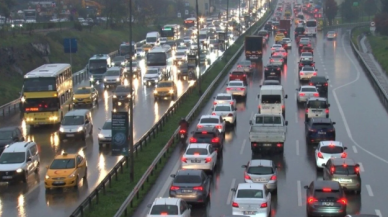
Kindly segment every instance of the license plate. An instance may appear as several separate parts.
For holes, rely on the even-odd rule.
[[[326,135],[326,132],[318,132],[318,134],[322,135]]]
[[[270,107],[268,106],[263,106],[263,109],[270,109]]]
[[[275,75],[275,72],[272,72],[269,74],[274,75]]]
[[[6,179],[12,179],[12,176],[4,176],[1,178]]]
[[[263,146],[268,147],[272,146],[270,145],[272,144],[263,144]]]
[[[322,86],[321,84],[318,84],[316,85],[317,87]]]
[[[200,163],[202,161],[198,160],[191,160],[192,163]]]
[[[43,122],[39,122],[38,124],[42,125],[46,123]]]
[[[181,134],[181,138],[184,138],[186,136],[183,134]]]
[[[183,193],[191,193],[193,191],[191,190],[182,190]]]
[[[316,113],[320,113],[322,111],[318,110],[311,110]]]
[[[258,59],[258,57],[251,57],[251,59]]]
[[[66,134],[67,137],[74,137],[76,135],[72,134]]]
[[[54,181],[54,184],[64,184],[64,182],[62,181]]]
[[[332,206],[335,204],[332,202],[322,202],[322,205],[325,206]]]
[[[254,211],[244,211],[243,214],[246,215],[254,215],[257,213]]]
[[[267,180],[264,179],[255,179],[256,182],[263,182]]]

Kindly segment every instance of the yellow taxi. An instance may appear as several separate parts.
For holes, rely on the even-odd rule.
[[[153,47],[153,45],[148,44],[144,44],[146,45],[143,45],[143,49],[145,53],[148,53],[150,49],[151,50]]]
[[[78,154],[72,154],[62,153],[61,155],[57,155],[49,166],[46,166],[47,170],[45,178],[45,189],[58,188],[73,187],[78,188],[79,181],[82,179],[86,180],[87,176],[87,168],[86,159],[82,156]]]
[[[75,91],[73,97],[73,107],[89,105],[93,106],[94,105],[98,105],[98,91],[93,87],[80,87],[76,90]]]
[[[275,36],[275,44],[276,42],[280,42],[284,39],[282,38],[285,38],[285,35],[282,33],[277,33]]]
[[[300,19],[299,18],[295,18],[294,21],[296,25],[298,24]]]
[[[155,101],[158,101],[160,99],[169,99],[174,100],[177,96],[177,88],[174,82],[175,81],[160,81],[156,86],[155,90],[154,91],[154,97]]]

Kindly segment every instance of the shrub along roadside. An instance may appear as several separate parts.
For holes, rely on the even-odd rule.
[[[180,118],[187,116],[187,115],[199,100],[200,97],[195,90],[189,95],[185,101],[177,111],[167,122],[163,129],[163,133],[159,133],[138,155],[142,157],[135,157],[134,161],[135,165],[135,182],[129,182],[129,168],[124,168],[122,175],[119,176],[117,181],[113,180],[112,183],[111,188],[107,188],[105,195],[100,195],[98,203],[102,206],[94,205],[84,213],[86,217],[108,216],[113,216],[147,169],[171,137],[177,127]],[[245,34],[249,35],[252,31],[262,24],[262,21],[260,21],[254,25],[248,33],[246,33],[235,42],[225,53],[221,59],[214,63],[214,65],[202,78],[202,89],[204,89],[210,85],[224,67],[229,60],[238,50],[243,43]],[[131,215],[142,201],[144,197],[155,182],[158,177],[158,175],[167,161],[171,153],[167,153],[167,158],[163,158],[161,163],[150,178],[148,183],[144,185],[144,189],[140,191],[139,198],[133,201],[133,208],[128,208],[128,214]],[[203,101],[200,107],[201,108],[205,105],[211,96],[210,94]],[[237,60],[236,58],[232,63],[224,72],[224,74],[228,72]],[[211,93],[219,85],[215,84],[212,87]],[[197,89],[196,84],[192,88]],[[172,145],[175,147],[176,143]]]

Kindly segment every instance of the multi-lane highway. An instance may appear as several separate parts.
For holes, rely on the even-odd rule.
[[[72,212],[89,194],[96,187],[119,160],[119,157],[114,157],[110,155],[110,148],[99,149],[98,142],[98,136],[99,130],[107,119],[111,117],[111,91],[105,91],[101,86],[98,87],[100,96],[99,106],[92,109],[92,118],[94,129],[92,138],[88,138],[86,142],[78,141],[67,141],[60,143],[57,132],[58,128],[50,127],[42,127],[35,129],[29,130],[21,120],[20,115],[15,115],[1,121],[0,127],[21,125],[26,139],[34,141],[39,145],[41,161],[40,170],[39,174],[30,176],[27,184],[17,183],[0,185],[0,216],[69,216]],[[80,153],[86,157],[88,166],[88,179],[79,190],[68,189],[55,191],[46,192],[43,183],[47,165],[48,166],[56,155],[63,151],[70,153]],[[137,142],[144,133],[148,131],[160,118],[171,105],[174,102],[166,101],[155,102],[153,96],[154,87],[147,87],[143,85],[141,80],[135,79],[133,85],[136,91],[136,96],[134,110],[134,138]],[[186,81],[182,82],[177,80],[177,76],[173,76],[177,85],[178,95],[180,96],[186,91],[190,84]],[[221,52],[214,52],[211,56],[212,63]],[[201,67],[201,73],[205,71],[206,67]],[[89,85],[89,82],[85,82],[79,85]],[[145,73],[144,66],[142,72]]]
[[[386,175],[388,149],[386,148],[385,135],[388,124],[388,119],[385,108],[381,104],[374,91],[352,52],[349,42],[349,28],[337,29],[337,39],[333,41],[326,40],[324,36],[325,32],[319,33],[313,41],[314,56],[319,75],[327,76],[330,80],[328,98],[331,104],[330,111],[330,117],[336,123],[337,140],[342,141],[348,148],[348,157],[353,159],[360,164],[362,183],[362,193],[358,195],[347,194],[348,202],[347,212],[351,214],[360,213],[376,214],[380,216],[388,215],[388,208],[386,204],[388,189],[383,186]],[[296,90],[299,86],[297,66],[299,57],[294,41],[293,48],[288,55],[288,64],[284,67],[282,75],[282,84],[288,97],[286,101],[286,118],[289,122],[284,154],[271,156],[252,156],[248,134],[249,121],[253,114],[257,112],[259,87],[263,80],[262,71],[262,65],[258,67],[253,75],[249,80],[248,95],[246,101],[237,103],[237,112],[238,126],[226,134],[223,157],[212,179],[210,202],[205,206],[192,206],[192,217],[213,217],[232,214],[232,193],[230,189],[236,187],[238,183],[244,182],[242,165],[252,158],[268,158],[274,160],[278,168],[278,195],[272,197],[272,216],[306,216],[306,193],[303,187],[316,179],[322,179],[322,174],[316,170],[313,147],[306,146],[304,132],[304,109],[296,105]],[[162,172],[160,177],[134,216],[145,216],[149,210],[145,205],[152,204],[155,197],[168,197],[168,193],[171,182],[170,174],[174,174],[180,166],[180,158],[183,152],[182,148],[175,152]],[[268,63],[269,54],[269,48],[274,42],[272,37],[264,51],[263,64]],[[213,103],[208,102],[201,114],[210,114]],[[227,77],[215,92],[225,92],[225,85]],[[191,123],[192,131],[197,123]]]

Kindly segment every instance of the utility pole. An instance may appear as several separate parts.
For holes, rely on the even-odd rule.
[[[132,97],[133,91],[132,92],[133,86],[133,71],[132,67],[133,63],[132,60],[134,52],[133,50],[132,37],[133,32],[132,31],[132,20],[133,16],[132,11],[132,0],[130,0],[129,3],[129,34],[130,54],[129,71],[130,69],[129,78],[129,86],[131,97],[130,96],[129,107],[129,139],[129,148],[130,152],[129,156],[130,164],[130,181],[133,182],[134,180],[134,152],[133,127],[133,95]],[[128,158],[127,161],[128,163]]]
[[[198,0],[196,0],[196,4],[197,24],[197,48],[198,46],[197,53],[197,59],[196,68],[198,71],[198,93],[201,97],[202,94],[201,83],[201,67],[199,66],[200,62],[200,56],[201,50],[200,46],[199,31],[200,28],[199,23],[199,13]]]
[[[229,24],[229,0],[227,0],[227,5],[226,18],[226,22],[225,37],[225,52],[227,48],[228,47],[229,41],[228,29],[229,27],[228,28]]]
[[[240,36],[241,30],[241,0],[238,0],[238,4],[240,4],[238,6],[239,10],[238,8],[239,14],[238,20],[239,18],[238,22],[239,30],[238,31]]]

